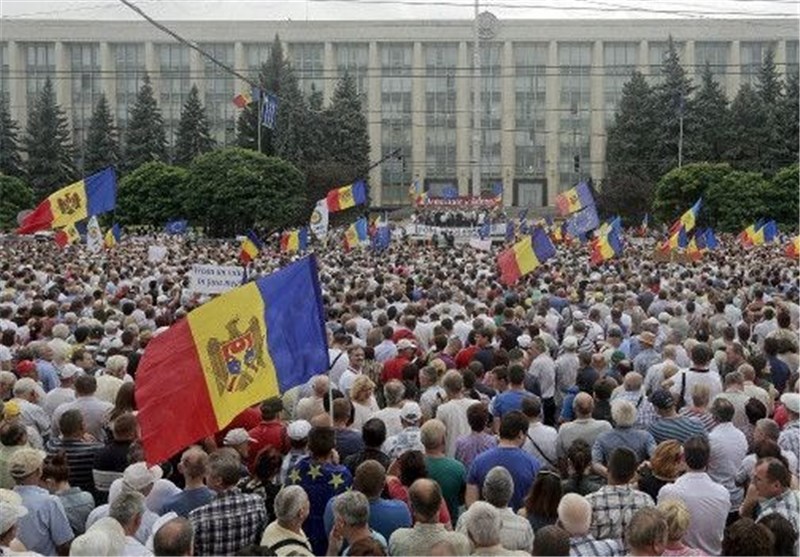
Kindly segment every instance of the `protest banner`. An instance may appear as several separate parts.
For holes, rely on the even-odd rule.
[[[225,292],[242,284],[242,280],[243,272],[241,267],[233,266],[225,266],[202,264],[196,264],[192,266],[189,275],[189,288],[194,292],[205,294],[219,294]]]

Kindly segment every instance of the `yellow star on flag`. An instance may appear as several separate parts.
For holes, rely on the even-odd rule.
[[[345,481],[340,473],[332,473],[331,478],[328,483],[332,485],[334,488],[334,490],[338,490],[339,486],[343,484]]]
[[[291,479],[292,484],[296,484],[300,482],[301,478],[301,476],[299,472],[296,468],[293,468],[289,474],[288,477],[290,481]]]
[[[313,480],[315,480],[324,474],[321,472],[320,465],[316,464],[318,465],[312,465],[309,467],[308,474]]]

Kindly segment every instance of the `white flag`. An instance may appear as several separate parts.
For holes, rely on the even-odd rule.
[[[103,244],[103,237],[96,216],[92,216],[88,222],[87,227],[87,247],[90,252],[94,253],[98,253],[102,250]]]
[[[326,199],[324,198],[317,202],[310,218],[310,228],[313,233],[318,239],[322,240],[326,238],[328,232],[329,220],[329,212]]]

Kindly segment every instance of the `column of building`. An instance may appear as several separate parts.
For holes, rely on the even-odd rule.
[[[581,168],[582,174],[588,173],[597,184],[605,175],[605,153],[606,149],[605,126],[604,75],[606,70],[604,63],[603,42],[598,40],[592,45],[592,60],[590,72],[590,112],[591,116],[589,129],[590,137],[590,156],[591,164],[587,168],[581,160]]]
[[[377,42],[372,40],[369,44],[369,50],[367,76],[368,88],[367,86],[368,125],[370,141],[370,161],[378,161],[382,156],[381,119],[381,102],[380,55]],[[372,205],[380,206],[382,202],[382,192],[381,167],[377,166],[370,171],[369,182],[371,186]]]
[[[425,68],[422,43],[417,41],[413,43],[412,58],[412,65],[411,136],[412,149],[411,160],[413,180],[418,180],[423,184],[426,177],[426,113],[425,90]]]
[[[505,41],[503,47],[501,69],[502,106],[501,125],[501,162],[503,186],[503,203],[507,206],[513,204],[515,157],[514,135],[515,131],[515,101],[514,78],[515,72],[513,52],[513,42]]]
[[[27,122],[27,108],[26,81],[27,73],[25,70],[24,47],[19,42],[13,41],[8,41],[9,71],[10,82],[9,91],[9,102],[11,109],[12,118],[17,122],[21,130],[25,129]]]
[[[546,133],[546,160],[545,165],[547,181],[547,204],[552,206],[558,193],[559,179],[558,161],[559,157],[559,133],[560,123],[559,119],[560,91],[560,83],[558,67],[558,45],[556,40],[550,40],[548,47],[548,56],[546,78]]]
[[[470,101],[472,65],[468,58],[468,47],[466,41],[460,41],[458,51],[456,79],[456,165],[458,180],[459,195],[464,196],[470,194],[470,183],[471,169],[469,162],[471,158],[471,129],[470,125],[471,105]]]
[[[73,126],[73,119],[71,87],[71,79],[69,54],[67,45],[62,41],[57,41],[54,48],[55,60],[55,75],[52,81],[56,95],[56,102],[62,107],[65,112],[70,130]]]

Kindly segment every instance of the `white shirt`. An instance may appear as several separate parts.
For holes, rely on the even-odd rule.
[[[694,371],[690,369],[681,369],[672,379],[673,383],[670,390],[674,394],[680,394],[682,389],[683,376],[686,377],[685,384],[684,401],[687,406],[691,406],[693,389],[695,384],[704,384],[708,385],[710,391],[709,396],[710,401],[723,390],[721,378],[717,372],[710,370],[703,372]]]
[[[384,339],[381,343],[376,346],[374,350],[375,356],[375,360],[380,363],[384,363],[390,359],[394,358],[397,354],[396,344],[389,340]]]
[[[732,509],[737,509],[743,500],[744,494],[743,489],[735,484],[735,480],[739,465],[747,455],[748,445],[745,435],[731,422],[717,424],[709,433],[710,457],[708,467],[708,475],[716,482],[724,486],[730,493]]]
[[[151,557],[153,554],[147,548],[134,538],[130,536],[126,536],[122,556],[127,557]]]
[[[758,457],[753,453],[749,454],[742,460],[737,472],[736,479],[737,483],[742,484],[751,479]],[[797,457],[793,452],[781,449],[781,454],[787,461],[789,465],[789,469],[792,474],[796,475],[800,474]]]
[[[658,493],[657,503],[674,498],[680,500],[688,507],[691,518],[688,529],[684,535],[683,541],[688,546],[700,549],[709,555],[721,555],[721,542],[730,509],[730,496],[726,488],[716,483],[704,472],[696,472],[690,471],[679,477],[674,483],[663,486]]]
[[[75,393],[74,389],[70,388],[56,387],[56,388],[47,393],[44,399],[42,406],[48,417],[52,417],[55,410],[58,406],[64,403],[70,402],[75,400]]]
[[[446,430],[445,452],[448,457],[455,458],[456,444],[458,438],[470,434],[472,430],[467,419],[467,409],[474,404],[479,404],[479,401],[471,398],[462,398],[448,401],[438,407],[436,414],[436,418],[444,423]]]
[[[347,397],[349,398],[349,393],[353,383],[358,375],[360,375],[361,371],[356,371],[349,367],[341,374],[338,385],[340,391]]]
[[[336,348],[329,348],[329,360],[332,366],[329,372],[329,378],[332,383],[337,386],[342,374],[347,368],[349,365],[349,358],[346,352],[344,352],[340,349]]]
[[[371,418],[378,418],[385,423],[387,432],[387,438],[397,434],[401,432],[403,428],[400,418],[400,408],[392,407],[387,407],[372,414]]]
[[[555,393],[555,364],[550,356],[545,353],[541,353],[532,362],[527,372],[537,379],[540,385],[542,399],[553,398]]]
[[[545,469],[555,470],[553,463],[557,462],[557,456],[556,445],[558,434],[555,428],[543,424],[539,422],[532,422],[529,427],[526,438],[521,448],[536,458]],[[534,446],[531,438],[538,446],[539,450]]]

